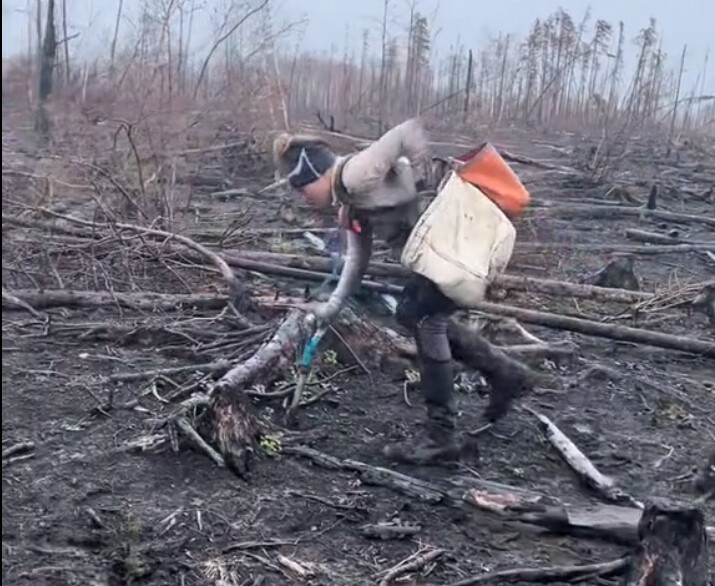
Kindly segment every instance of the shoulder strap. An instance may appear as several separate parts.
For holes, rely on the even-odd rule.
[[[342,175],[345,164],[351,159],[353,155],[346,155],[348,156],[341,157],[334,168],[331,185],[331,192],[333,205],[336,206],[339,204],[350,204],[350,194],[342,180]]]

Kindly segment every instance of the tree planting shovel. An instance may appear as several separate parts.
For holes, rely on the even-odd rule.
[[[298,365],[298,377],[296,386],[291,403],[286,413],[286,425],[290,427],[294,426],[296,422],[295,412],[301,401],[312,367],[312,362],[320,342],[330,326],[326,325],[318,328],[305,345],[301,359]],[[310,315],[308,319],[312,318],[314,321],[314,316]]]

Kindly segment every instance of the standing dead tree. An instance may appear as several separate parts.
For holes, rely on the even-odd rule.
[[[39,77],[38,107],[35,122],[35,130],[43,140],[48,140],[50,131],[51,123],[46,107],[46,102],[52,92],[55,62],[57,46],[55,22],[55,0],[48,0],[44,36],[41,47]]]
[[[251,9],[214,42],[204,60],[194,87],[194,98],[196,99],[203,80],[207,72],[211,59],[220,46],[248,20],[253,16],[265,8],[269,0],[263,0],[262,2]]]

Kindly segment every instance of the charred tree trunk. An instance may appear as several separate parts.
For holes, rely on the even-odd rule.
[[[44,38],[42,45],[40,60],[39,81],[39,100],[38,109],[35,122],[35,129],[43,139],[47,139],[50,131],[50,123],[49,116],[46,110],[45,104],[52,92],[53,86],[54,67],[57,47],[56,34],[54,14],[55,6],[54,0],[48,0],[46,24]]]
[[[227,466],[240,476],[245,475],[251,465],[260,433],[260,426],[254,414],[245,391],[248,387],[259,379],[264,383],[276,378],[295,358],[296,345],[305,339],[303,313],[295,310],[283,320],[270,340],[265,344],[249,359],[238,364],[223,376],[214,387],[209,406],[213,428],[211,434],[213,442],[217,445],[226,462]]]
[[[699,509],[669,501],[657,501],[647,506],[639,523],[638,528],[640,543],[624,581],[625,586],[708,586],[709,582],[707,543],[707,536],[703,513]]]

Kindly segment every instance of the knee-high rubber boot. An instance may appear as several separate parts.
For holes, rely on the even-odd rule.
[[[489,421],[494,422],[504,417],[509,411],[514,400],[532,391],[537,376],[530,368],[489,343],[485,338],[463,325],[453,321],[449,325],[449,336],[451,349],[455,357],[480,371],[490,386],[490,402],[483,416]]]
[[[453,367],[451,360],[440,361],[424,357],[421,362],[421,386],[427,410],[426,432],[424,437],[412,438],[408,440],[386,446],[383,451],[384,455],[393,461],[416,465],[434,465],[450,463],[460,459],[461,448],[455,437],[455,425],[456,409],[454,401]]]

